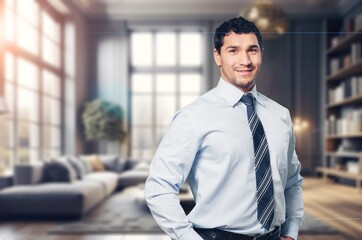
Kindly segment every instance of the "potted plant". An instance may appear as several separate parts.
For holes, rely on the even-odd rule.
[[[115,143],[119,151],[120,144],[124,141],[126,137],[126,133],[123,128],[123,112],[119,104],[117,104],[107,101],[99,99],[92,100],[94,101],[86,103],[84,111],[82,115],[82,120],[84,127],[86,140],[91,141],[96,140],[100,142],[100,148],[101,153],[110,153],[107,151],[108,147],[111,143]]]

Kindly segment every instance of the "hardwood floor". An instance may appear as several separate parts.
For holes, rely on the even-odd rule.
[[[356,188],[343,185],[326,182],[320,179],[314,178],[305,178],[304,185],[304,198],[305,210],[308,215],[318,218],[322,221],[336,229],[341,234],[325,235],[300,235],[299,240],[333,240],[362,239],[362,194],[357,192]],[[52,235],[47,235],[47,231],[52,227],[58,224],[57,222],[21,222],[0,222],[0,240],[92,240],[170,240],[166,235],[155,235],[151,236],[143,235]]]

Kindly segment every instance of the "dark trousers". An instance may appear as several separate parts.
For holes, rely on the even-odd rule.
[[[280,231],[279,227],[277,228],[271,232],[257,237],[238,234],[233,233],[217,229],[201,229],[195,228],[195,231],[205,240],[279,240],[280,238]]]

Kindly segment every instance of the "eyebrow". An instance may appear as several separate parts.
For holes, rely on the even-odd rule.
[[[257,45],[251,45],[247,48],[249,49],[254,48],[258,48],[259,50],[259,46]],[[231,48],[232,49],[239,48],[239,46],[229,46],[225,49],[230,49]]]

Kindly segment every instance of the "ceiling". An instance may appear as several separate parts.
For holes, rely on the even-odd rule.
[[[62,0],[65,1],[72,1],[87,17],[94,18],[121,19],[155,19],[168,18],[179,19],[200,19],[221,18],[227,16],[236,16],[244,8],[249,5],[254,1],[261,1],[259,0]],[[338,15],[342,11],[351,7],[360,0],[262,0],[265,1],[272,1],[283,8],[289,16],[303,17],[316,16],[327,16]]]

